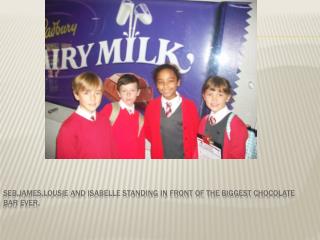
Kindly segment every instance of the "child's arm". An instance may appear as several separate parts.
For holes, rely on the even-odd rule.
[[[62,125],[59,131],[56,142],[56,158],[59,159],[68,159],[77,158],[76,144],[76,140],[75,136],[69,128],[64,125]]]
[[[193,120],[195,132],[195,134],[197,134],[201,118],[200,120],[200,118],[199,114],[195,105],[193,105],[192,111],[192,115],[194,119]]]
[[[225,153],[227,154],[223,158],[230,159],[245,159],[246,143],[247,137],[248,139],[248,134],[246,126],[243,122],[239,117],[236,116],[232,119],[231,124],[230,141],[231,147],[229,153]]]
[[[200,120],[199,114],[197,110],[196,106],[193,101],[190,100],[190,102],[188,110],[188,114],[187,119],[184,119],[184,121],[186,121],[190,122],[190,126],[189,124],[190,130],[189,134],[190,133],[189,137],[191,138],[191,148],[187,150],[190,151],[191,151],[190,156],[185,156],[185,158],[192,158],[197,159],[198,157],[197,140],[197,136],[199,128]]]
[[[145,111],[144,118],[144,130],[145,138],[150,141],[151,137],[150,126],[150,115],[151,113],[149,105],[148,105]]]
[[[138,137],[139,145],[138,143],[139,149],[138,157],[144,159],[145,159],[145,148],[146,150],[145,143],[145,126],[143,125],[139,135]]]

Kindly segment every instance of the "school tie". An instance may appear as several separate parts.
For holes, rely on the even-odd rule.
[[[172,103],[168,102],[166,102],[166,107],[165,111],[166,117],[169,117],[172,111],[171,107]]]
[[[210,116],[209,117],[209,123],[211,126],[215,125],[216,121],[215,117],[212,115]]]

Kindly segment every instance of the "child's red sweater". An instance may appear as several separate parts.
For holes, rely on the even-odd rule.
[[[111,157],[110,140],[110,124],[105,120],[101,114],[97,113],[95,121],[91,121],[81,116],[74,112],[63,123],[60,129],[57,137],[56,146],[56,158],[61,159],[103,159]]]
[[[134,114],[130,115],[126,109],[121,109],[111,129],[111,149],[112,158],[119,159],[145,159],[145,140],[144,127],[141,128],[139,135],[138,136],[139,124],[139,112],[135,110]],[[101,112],[107,119],[108,122],[112,109],[112,104],[107,104]]]

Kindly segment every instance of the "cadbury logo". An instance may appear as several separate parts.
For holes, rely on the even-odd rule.
[[[60,20],[55,21],[54,20],[50,26],[49,21],[46,17],[45,22],[45,39],[52,38],[58,36],[64,35],[70,33],[74,36],[76,32],[77,28],[77,24],[76,23],[72,24],[66,24],[62,25],[60,24]]]

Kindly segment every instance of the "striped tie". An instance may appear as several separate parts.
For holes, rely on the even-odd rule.
[[[165,111],[166,117],[169,117],[172,111],[171,107],[172,103],[166,102],[166,110]]]
[[[211,126],[215,125],[216,121],[215,117],[212,115],[209,117],[209,123]]]

